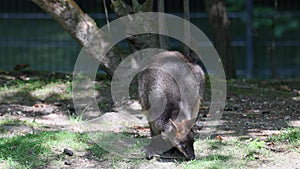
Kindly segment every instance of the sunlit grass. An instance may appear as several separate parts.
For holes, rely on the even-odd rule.
[[[268,141],[281,142],[282,142],[293,145],[294,146],[300,146],[300,128],[289,128],[285,129],[282,129],[280,134],[278,135],[274,135],[269,137],[268,140]]]
[[[89,142],[89,137],[85,134],[75,133],[64,131],[59,131],[57,132],[42,132],[35,134],[28,134],[24,136],[18,136],[3,138],[0,139],[0,162],[5,164],[7,168],[46,168],[50,161],[62,160],[57,158],[57,156],[62,154],[64,148],[68,148],[74,151],[83,151],[88,150],[95,151],[96,154],[100,155],[104,153],[104,150],[100,148],[95,148],[95,146]],[[76,153],[73,154],[76,156]]]

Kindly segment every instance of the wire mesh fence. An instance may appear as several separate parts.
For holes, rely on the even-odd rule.
[[[251,73],[253,78],[286,77],[292,78],[300,76],[300,11],[300,1],[296,0],[268,0],[252,1],[252,7],[250,12],[252,16],[251,24],[249,21],[249,10],[247,14],[247,5],[245,1],[235,0],[225,0],[227,7],[228,13],[231,23],[230,27],[232,36],[232,42],[234,49],[234,58],[236,70],[239,77],[245,77],[249,72],[248,68],[251,67]],[[42,11],[34,4],[30,1],[18,0],[0,0],[0,70],[12,71],[16,64],[30,64],[30,70],[66,72],[71,72],[81,48],[75,40],[56,22],[47,14]],[[190,0],[191,22],[202,30],[213,41],[204,2],[200,0]],[[100,27],[105,24],[105,16],[102,0],[75,0],[83,10],[92,16]],[[168,13],[183,16],[182,0],[174,0],[170,1],[165,1],[166,11]],[[252,38],[253,46],[249,55],[249,43],[247,40],[247,35]],[[112,10],[109,9],[109,19],[112,20],[116,18]],[[111,1],[107,0],[106,3],[109,8]],[[154,9],[156,9],[156,1],[154,1]],[[249,63],[249,57],[253,60]],[[250,32],[246,32],[249,27]]]

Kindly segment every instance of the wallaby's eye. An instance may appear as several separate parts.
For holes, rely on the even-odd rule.
[[[180,146],[184,149],[186,148],[186,145],[184,144]]]

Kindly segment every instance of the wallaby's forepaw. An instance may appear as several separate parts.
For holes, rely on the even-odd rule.
[[[144,153],[146,157],[147,160],[151,160],[154,156],[154,152],[152,148],[149,146],[144,146],[141,151],[143,152],[141,153]]]

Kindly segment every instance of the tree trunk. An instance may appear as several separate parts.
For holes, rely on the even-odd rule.
[[[79,42],[90,55],[96,58],[100,59],[104,50],[110,42],[109,38],[107,37],[107,33],[103,33],[97,26],[94,20],[88,15],[83,12],[74,0],[30,0],[33,2],[46,12],[50,14],[71,36]],[[111,4],[115,12],[119,16],[125,16],[133,13],[144,12],[153,12],[153,0],[147,0],[140,4],[138,0],[132,0],[132,6],[129,5],[122,0],[111,0]],[[135,51],[147,48],[160,48],[159,35],[147,34],[142,35],[132,36],[127,39],[129,43],[130,48]],[[125,55],[119,46],[115,46],[107,53],[105,57],[101,58],[100,67],[112,77],[114,71],[122,59],[125,58]],[[151,20],[147,20],[143,26],[144,29],[149,29],[151,24],[153,24]],[[133,24],[131,23],[125,23],[128,30]],[[144,21],[144,18],[140,18],[140,19]],[[152,32],[151,29],[147,31]]]
[[[90,55],[94,57],[99,59],[102,55],[101,53],[110,42],[104,33],[100,31],[95,22],[91,17],[83,12],[74,0],[31,0],[33,2],[46,12],[50,14],[65,30],[67,30],[70,35],[79,42],[79,44],[83,46]],[[100,66],[108,75],[112,76],[114,71],[121,60],[122,56],[121,49],[116,46],[109,51],[106,56],[102,58]]]
[[[165,25],[166,20],[164,16],[163,15],[158,17],[159,21],[158,19],[159,27],[159,33],[160,33],[159,37],[159,41],[160,49],[163,49],[168,50],[169,48],[169,40],[167,36],[161,34],[165,34],[167,33],[166,30],[167,32],[166,23]],[[165,13],[165,9],[164,0],[158,0],[158,12],[163,13]]]
[[[233,49],[231,44],[231,40],[229,26],[229,20],[227,16],[224,0],[205,0],[206,6],[208,12],[210,24],[211,26],[214,39],[214,43],[217,50],[221,58],[226,74],[226,78],[228,79],[235,78],[236,74],[233,59]]]
[[[153,10],[153,0],[147,0],[143,3],[141,4],[136,0],[132,0],[132,6],[128,5],[127,3],[122,0],[111,0],[112,6],[114,11],[119,17],[128,15],[133,13],[146,12],[152,12]],[[158,35],[148,34],[145,34],[141,35],[137,35],[128,37],[127,39],[130,47],[133,52],[139,50],[149,48],[159,48],[159,37]],[[151,29],[152,26],[149,26],[153,24],[154,23],[150,20],[145,21],[144,18],[137,18],[144,22],[143,28],[146,32],[147,30],[147,29]],[[133,24],[130,22],[126,23],[123,24],[126,24],[126,29],[130,29],[130,28]],[[152,31],[148,30],[150,32]]]
[[[190,15],[189,4],[189,0],[183,0],[184,12],[184,19],[188,21],[189,23],[190,21]],[[187,23],[185,23],[184,26],[184,37],[187,42],[190,43],[191,39],[190,34],[190,25]],[[190,50],[188,46],[186,45],[184,45],[184,53],[185,55],[190,57]]]

